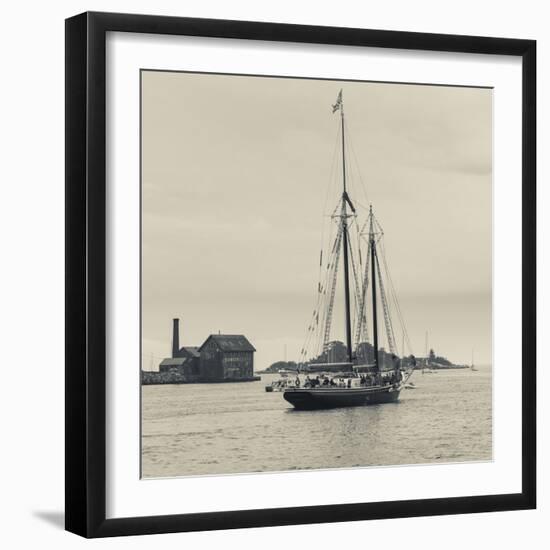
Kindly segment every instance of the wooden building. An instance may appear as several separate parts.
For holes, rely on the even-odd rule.
[[[200,354],[197,347],[191,346],[183,346],[177,351],[176,358],[185,360],[186,367],[189,369],[189,373],[195,375],[200,375]]]
[[[256,350],[247,339],[244,335],[224,335],[218,334],[216,335],[210,335],[198,350],[200,354],[200,375],[202,380],[207,381],[223,381],[250,380],[254,379],[254,374],[253,369],[254,359],[253,355]]]
[[[234,382],[260,380],[259,376],[254,376],[253,367],[253,355],[256,350],[244,335],[212,335],[208,337],[201,347],[187,346],[179,347],[179,319],[173,319],[172,357],[163,359],[159,365],[159,371],[142,371],[142,384],[174,384],[208,382]]]
[[[176,372],[184,376],[198,376],[200,372],[199,363],[197,359],[186,357],[178,357],[174,358],[169,358],[163,359],[159,366],[159,372]]]

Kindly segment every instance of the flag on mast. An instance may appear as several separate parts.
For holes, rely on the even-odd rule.
[[[332,112],[334,113],[337,111],[342,109],[342,89],[341,89],[338,94],[336,103],[333,105],[332,106]]]

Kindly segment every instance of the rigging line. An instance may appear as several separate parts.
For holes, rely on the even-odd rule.
[[[315,328],[319,328],[319,319],[321,308],[326,300],[326,290],[329,280],[329,273],[333,270],[327,270],[325,279],[323,276],[323,269],[322,256],[324,248],[325,238],[325,224],[321,223],[321,248],[319,266],[318,282],[316,306],[306,332],[306,336],[302,350],[307,354],[307,350],[311,344],[314,337]],[[323,212],[323,218],[325,215],[329,199],[332,189],[336,183],[336,163],[337,155],[341,134],[341,126],[339,123],[334,142],[330,172],[328,186],[327,184]],[[329,240],[332,240],[333,229],[334,225],[330,224],[329,235]],[[328,257],[329,264],[335,259]],[[332,214],[333,216],[340,205],[338,205]],[[324,324],[323,317],[320,326]]]
[[[362,209],[366,210],[367,211],[370,209],[361,202],[355,198],[354,199],[354,204]]]
[[[312,339],[315,334],[315,328],[318,327],[319,319],[319,315],[322,306],[324,294],[324,290],[326,286],[326,277],[324,278],[322,273],[319,273],[318,283],[316,292],[315,305],[313,312],[311,316],[305,336],[301,352],[301,356],[305,356],[307,353],[311,344]],[[330,257],[329,259],[329,266],[330,264]]]
[[[408,345],[410,344],[406,330],[406,327],[404,321],[397,298],[394,287],[390,272],[388,267],[384,244],[383,246],[383,242],[380,247],[384,269],[389,285],[390,297],[393,301],[403,335],[403,336],[407,341]]]
[[[360,323],[357,328],[356,339],[356,349],[362,339],[366,341],[368,340],[368,336],[366,332],[367,326],[366,312],[364,310],[364,304],[365,296],[363,292],[364,281],[362,280],[360,300]],[[363,275],[363,265],[361,248],[362,238],[362,230],[358,224],[356,224],[356,235],[359,258],[359,273]],[[369,259],[369,255],[367,251],[367,263]],[[368,273],[368,271],[364,273]]]
[[[317,298],[315,314],[311,316],[311,321],[308,327],[304,341],[303,350],[303,356],[307,353],[314,340],[319,340],[315,346],[317,354],[321,353],[321,346],[322,342],[321,337],[321,327],[325,326],[327,318],[327,309],[326,305],[327,297],[327,290],[330,286],[330,281],[332,280],[335,266],[337,266],[336,256],[336,252],[339,248],[337,235],[331,250],[325,272],[325,276],[320,275],[317,290]],[[339,232],[341,224],[338,224]]]
[[[338,145],[340,140],[340,125],[338,125],[338,129],[337,131],[333,149],[329,179],[326,189],[325,199],[322,212],[323,212],[322,217],[324,217],[327,210],[327,207],[331,190],[335,186],[336,178],[336,162],[338,149]],[[321,250],[324,246],[324,236],[325,224],[321,222]]]
[[[359,179],[367,204],[370,202],[368,198],[368,194],[366,188],[366,186],[362,178],[359,164],[352,139],[348,136],[348,141],[350,144],[350,150],[351,148],[353,158],[354,158]],[[348,127],[347,119],[344,123],[347,130],[348,130],[347,135],[351,137],[351,132]]]
[[[319,332],[319,317],[322,310],[324,310],[323,304],[326,292],[326,278],[321,276],[319,280],[315,305],[308,328],[302,349],[302,355],[305,356],[310,348],[312,341]],[[331,262],[331,258],[329,257],[329,266]]]
[[[361,235],[360,224],[356,222],[355,226],[356,230],[356,238],[358,250],[359,260],[359,264],[361,268],[362,266],[362,261],[361,246],[360,248],[361,242]]]
[[[323,292],[321,293],[318,305],[318,316],[316,320],[316,329],[315,333],[311,335],[311,343],[314,342],[313,347],[313,351],[317,356],[320,352],[322,341],[322,327],[325,327],[326,310],[327,292],[329,276],[332,270],[329,270],[326,275],[324,282],[325,282]],[[330,264],[332,266],[333,258],[331,255]]]
[[[333,269],[332,280],[329,282],[330,286],[330,293],[328,296],[328,302],[326,310],[326,318],[325,331],[323,341],[323,352],[327,349],[329,338],[330,340],[330,333],[336,286],[336,285],[341,247],[340,245],[342,240],[343,229],[343,225],[341,222],[335,243],[336,253]]]
[[[363,274],[365,267],[361,266],[357,273],[358,284],[357,315],[357,321],[355,327],[355,332],[354,336],[355,340],[355,349],[358,349],[360,344],[368,340],[367,327],[366,300],[365,296],[367,291],[364,287]],[[368,257],[367,262],[368,264]]]
[[[330,335],[330,329],[332,321],[332,315],[339,262],[339,258],[341,249],[342,229],[342,225],[340,224],[338,232],[334,241],[334,245],[331,252],[331,269],[327,271],[325,297],[322,322],[321,326],[324,327],[324,333],[319,332],[319,339],[318,354],[323,353],[326,349]]]
[[[357,271],[361,277],[362,276],[363,270],[362,258],[361,249],[361,239],[360,232],[359,223],[355,223],[355,234],[357,250],[358,260],[358,266]],[[357,303],[357,309],[356,314],[357,316],[355,328],[355,333],[360,330],[362,322],[360,318],[362,313],[361,300],[361,296],[359,292],[359,285],[360,284],[356,283],[357,291],[356,297]],[[355,345],[355,349],[357,349],[358,343],[356,337]],[[359,276],[356,277],[359,279]]]
[[[394,302],[403,334],[409,351],[414,356],[414,352],[408,333],[404,319],[399,301],[398,302],[397,296],[391,275],[387,264],[385,247],[383,242],[381,249],[383,262],[385,271],[387,276],[390,287],[390,292]]]
[[[355,151],[354,142],[351,136],[349,140],[350,144],[349,150],[351,150],[350,169],[355,187],[358,196],[360,192],[365,197],[365,201],[369,204],[368,193],[367,195],[366,185],[363,180],[359,163],[357,155]],[[351,133],[348,128],[348,134],[351,135]],[[359,187],[360,191],[356,189]],[[346,128],[347,126],[347,120],[346,122]],[[356,180],[357,177],[358,183]],[[357,195],[355,198],[357,199]]]
[[[326,306],[325,308],[326,298],[326,290],[328,287],[331,270],[334,260],[334,245],[329,255],[326,272],[321,279],[323,286],[321,293],[318,291],[316,308],[317,312],[316,317],[316,324],[315,322],[316,329],[315,334],[312,330],[309,336],[306,347],[306,352],[314,340],[318,340],[314,346],[314,353],[319,354],[319,350],[321,346],[321,332],[320,327],[324,326],[325,322]],[[319,315],[320,316],[320,322],[319,323]]]
[[[326,229],[324,221],[322,219],[321,228],[321,248],[318,275],[318,285],[316,311],[317,309],[317,325],[318,323],[318,317],[323,297],[323,295],[319,293],[320,285],[326,286],[326,281],[323,277],[323,260],[322,255],[325,247]],[[331,166],[329,181],[326,192],[325,201],[322,218],[324,218],[332,188],[335,186],[336,176],[336,158],[339,139],[339,132],[337,132],[334,145]],[[312,330],[305,334],[307,339],[304,344],[305,352],[306,353],[313,339]],[[329,223],[328,236],[329,241],[332,240],[333,232],[333,225]],[[315,322],[314,318],[311,323]],[[330,256],[328,260],[330,263]]]
[[[351,240],[349,248],[352,270],[354,281],[355,290],[354,301],[355,312],[356,318],[354,321],[355,326],[359,321],[359,295],[360,297],[359,283],[358,279],[355,259],[353,253],[353,249],[351,245]]]
[[[310,318],[311,319],[308,325],[308,329],[307,329],[305,338],[301,351],[300,356],[304,355],[309,347],[309,343],[315,322],[317,310],[317,309],[318,308],[314,309],[313,313]]]
[[[324,218],[332,188],[335,186],[336,176],[336,162],[338,147],[340,132],[338,128],[334,142],[332,158],[328,185],[326,187],[326,191],[322,218]],[[318,318],[319,309],[322,296],[319,296],[319,290],[320,286],[323,282],[322,261],[322,255],[325,243],[325,223],[321,223],[321,235],[320,258],[318,274],[318,279],[317,302],[315,310]],[[306,353],[312,338],[311,330],[307,330],[303,350],[304,348]],[[328,240],[332,239],[332,224],[330,224]],[[314,315],[308,327],[315,322],[315,317]]]
[[[363,335],[365,341],[368,341],[368,331],[366,311],[365,310],[366,298],[368,290],[369,275],[370,261],[370,254],[367,254],[366,259],[364,271],[363,283],[361,291],[361,297],[360,316],[361,324],[358,328],[356,335],[356,347],[361,339]]]
[[[359,310],[358,314],[359,318],[359,323],[357,326],[356,338],[356,342],[355,347],[357,348],[361,340],[363,326],[366,322],[364,310],[363,281],[361,279],[361,293],[359,296]],[[363,258],[361,252],[361,229],[357,223],[356,228],[357,249],[359,256],[359,274],[362,278],[363,272]],[[368,252],[367,254],[367,261],[368,259]]]
[[[338,213],[341,209],[342,199],[341,197],[336,206],[333,210],[330,216],[332,219],[337,218],[341,217],[340,216]]]
[[[377,272],[379,280],[379,292],[382,305],[387,339],[389,349],[392,354],[396,355],[395,337],[388,304],[383,281],[380,265],[379,261],[376,261]],[[377,260],[377,256],[375,252],[375,260]]]
[[[308,323],[306,332],[304,340],[300,354],[300,359],[307,351],[308,346],[309,348],[309,343],[311,338],[312,328],[315,322],[316,314],[318,311],[318,307],[320,299],[319,292],[319,287],[318,285],[317,295],[314,309],[312,314],[309,319],[310,319],[309,323]]]
[[[349,262],[351,265],[351,276],[352,280],[351,283],[354,287],[352,300],[351,298],[350,303],[350,312],[351,334],[355,333],[355,328],[357,320],[357,291],[355,290],[357,286],[356,281],[356,270],[354,258],[352,248],[351,238],[348,242]]]
[[[382,251],[384,266],[390,285],[390,290],[393,300],[395,304],[402,330],[410,352],[413,353],[412,347],[402,312],[401,307],[397,298],[397,294],[389,270],[387,263],[385,249],[386,248],[382,247]]]
[[[337,265],[337,257],[336,253],[339,249],[338,242],[339,244],[338,233],[334,240],[333,246],[330,252],[330,256],[325,275],[325,284],[322,297],[323,299],[322,317],[319,326],[317,349],[317,355],[323,352],[323,338],[324,334],[320,328],[326,326],[327,314],[328,309],[327,306],[327,302],[328,298],[327,291],[330,288],[333,277],[334,270]]]

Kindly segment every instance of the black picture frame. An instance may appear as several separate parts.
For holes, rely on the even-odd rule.
[[[66,529],[81,536],[98,537],[254,527],[528,509],[536,507],[536,41],[528,40],[280,24],[107,13],[84,13],[66,20],[66,425]],[[106,150],[106,35],[108,31],[229,38],[337,45],[346,45],[515,56],[522,59],[522,336],[522,489],[521,493],[451,498],[301,507],[106,519]]]

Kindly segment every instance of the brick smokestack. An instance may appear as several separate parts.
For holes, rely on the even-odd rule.
[[[179,319],[174,317],[173,322],[173,326],[172,349],[172,358],[176,358],[178,356],[179,350]]]

